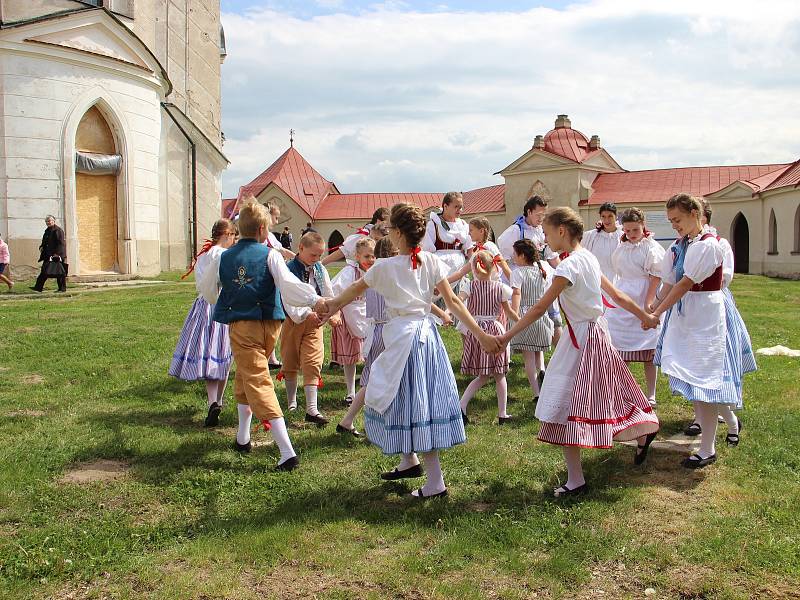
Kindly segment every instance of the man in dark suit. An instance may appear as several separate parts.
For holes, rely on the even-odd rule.
[[[54,215],[48,215],[45,220],[47,226],[44,232],[41,245],[39,246],[40,252],[39,262],[42,262],[42,268],[34,286],[31,289],[37,292],[42,292],[45,282],[48,277],[47,272],[48,264],[52,261],[59,261],[63,264],[64,270],[64,275],[56,276],[58,287],[57,292],[66,292],[66,287],[67,257],[66,252],[65,235],[63,229],[56,225],[56,221]]]

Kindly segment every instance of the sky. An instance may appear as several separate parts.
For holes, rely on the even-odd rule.
[[[541,2],[400,2],[221,0],[228,55],[222,69],[224,152],[232,162],[223,177],[223,194],[233,196],[288,148],[290,128],[295,130],[295,148],[342,192],[438,192],[473,189],[503,182],[496,173],[530,149],[535,136],[551,130],[557,114],[568,114],[574,127],[588,136],[599,134],[603,147],[627,170],[703,165],[758,164],[800,160],[800,1],[709,0]]]

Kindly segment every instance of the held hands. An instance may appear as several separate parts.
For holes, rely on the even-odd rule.
[[[319,318],[323,320],[330,315],[331,311],[330,304],[333,299],[329,298],[319,298],[313,307],[313,311]]]
[[[502,341],[501,336],[491,336],[485,333],[484,333],[477,339],[486,353],[491,354],[498,354],[504,351],[505,345]]]
[[[314,327],[319,327],[325,322],[316,312],[312,312],[307,316],[306,320]]]
[[[328,319],[328,321],[332,327],[337,327],[341,325],[342,323],[341,317],[337,314],[332,314]]]
[[[646,313],[646,319],[642,320],[642,330],[654,329],[658,327],[660,323],[659,317],[655,315],[650,312]]]
[[[442,324],[444,326],[452,326],[454,322],[452,316],[449,312],[445,311],[444,310],[444,314],[441,318]]]

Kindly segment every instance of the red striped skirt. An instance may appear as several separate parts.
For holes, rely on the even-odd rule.
[[[331,338],[331,360],[341,365],[351,365],[360,363],[362,360],[362,351],[363,339],[352,336],[343,318],[341,326],[332,327]]]
[[[596,323],[591,323],[582,349],[566,423],[541,422],[538,440],[559,445],[586,448],[611,448],[613,441],[632,440],[659,430],[659,421],[626,364],[611,344],[608,333]],[[571,340],[567,338],[559,342],[571,344]]]
[[[624,351],[620,350],[618,352],[622,360],[626,362],[649,362],[653,360],[655,349],[646,349],[648,350]]]
[[[509,361],[508,352],[502,352],[495,355],[487,354],[483,349],[478,341],[471,332],[467,332],[464,337],[461,371],[463,374],[476,375],[506,374],[509,369]],[[505,331],[497,321],[479,320],[478,324],[483,331],[493,336],[502,335]]]

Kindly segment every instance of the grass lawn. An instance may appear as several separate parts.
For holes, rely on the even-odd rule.
[[[236,420],[230,386],[220,428],[213,431],[201,427],[206,412],[204,386],[170,379],[167,369],[177,336],[194,296],[194,287],[166,277],[152,286],[0,300],[0,598],[643,598],[650,587],[658,598],[727,598],[800,597],[800,421],[797,358],[759,357],[760,370],[746,378],[742,444],[726,449],[720,427],[717,464],[695,474],[679,467],[680,455],[654,449],[644,467],[633,467],[631,447],[583,454],[591,493],[579,501],[554,501],[548,492],[565,479],[560,449],[535,441],[534,407],[518,356],[509,378],[510,411],[519,418],[513,426],[497,427],[493,388],[484,388],[471,405],[467,444],[443,453],[442,463],[451,494],[447,500],[418,504],[403,497],[418,482],[383,484],[376,476],[396,462],[367,443],[337,435],[332,424],[321,430],[302,423],[302,413],[288,416],[291,437],[304,462],[290,475],[271,472],[278,454],[267,433],[256,433],[253,453],[243,458],[231,450]],[[738,275],[732,287],[756,347],[800,344],[800,283]],[[658,394],[663,436],[679,431],[690,417],[690,404],[670,396],[661,377]],[[101,482],[77,483],[65,478],[76,465],[102,459],[128,469],[122,476]],[[344,413],[342,371],[325,372],[320,408],[334,420]],[[457,373],[461,347],[453,329],[443,332]],[[458,374],[460,390],[468,379]]]

